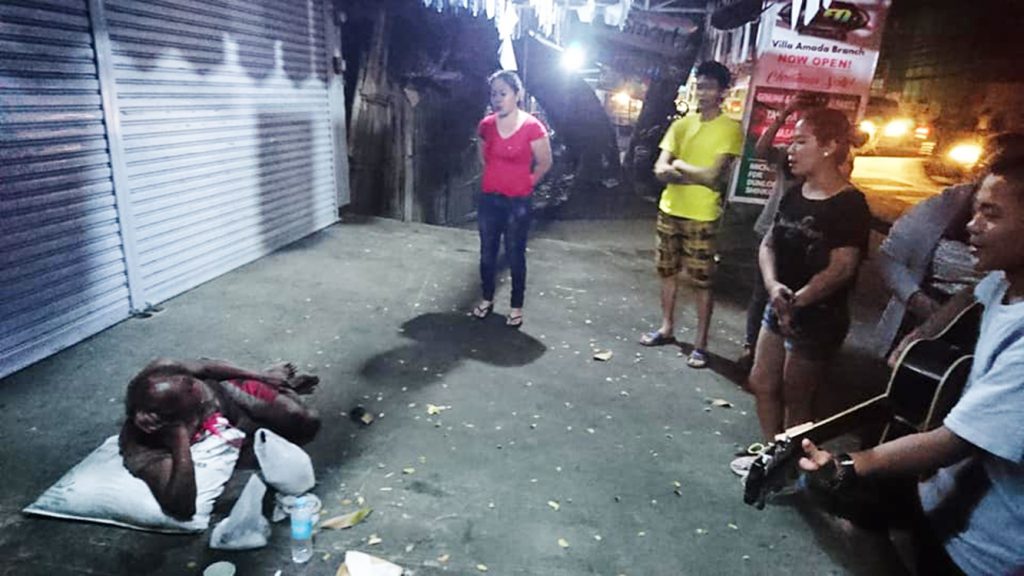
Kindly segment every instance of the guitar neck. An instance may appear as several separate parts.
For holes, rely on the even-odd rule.
[[[805,437],[817,444],[829,440],[846,432],[851,428],[851,423],[859,424],[871,419],[885,417],[889,414],[888,399],[887,394],[880,394],[817,423],[810,423],[793,427],[785,431],[782,436],[798,445]]]

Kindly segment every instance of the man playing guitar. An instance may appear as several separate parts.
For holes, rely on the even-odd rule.
[[[931,319],[908,336],[894,353],[894,359],[912,339],[931,336],[966,306],[976,301],[984,306],[981,329],[966,390],[937,429],[905,436],[853,454],[832,455],[805,438],[799,466],[811,474],[812,485],[840,493],[867,479],[922,478],[917,488],[921,509],[931,537],[948,556],[919,574],[956,573],[999,575],[1024,575],[1024,158],[1008,158],[994,164],[978,190],[968,231],[978,270],[989,273],[973,290],[966,291],[943,306]]]

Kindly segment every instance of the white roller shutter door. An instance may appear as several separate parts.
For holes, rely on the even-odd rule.
[[[86,0],[4,1],[0,6],[0,376],[8,374],[99,331],[128,316],[130,308],[128,283],[103,114],[100,86]]]
[[[112,62],[142,294],[147,303],[157,303],[327,226],[337,220],[336,153],[333,142],[322,0],[210,0],[106,0],[103,6],[113,54]]]
[[[328,65],[328,51],[338,57],[337,37],[326,47],[333,7],[322,0],[1,0],[0,5],[0,378],[112,325],[151,303],[158,303],[337,221],[338,198],[348,199],[341,83]]]

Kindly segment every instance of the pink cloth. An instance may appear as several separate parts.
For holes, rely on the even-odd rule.
[[[231,427],[230,423],[224,415],[220,411],[215,411],[202,421],[199,428],[194,432],[190,443],[194,444],[212,435],[221,436],[224,431]],[[228,443],[240,448],[244,440],[244,437],[229,440],[225,439]]]
[[[502,138],[497,129],[497,115],[491,114],[482,119],[478,126],[478,134],[482,140],[485,163],[481,186],[483,193],[492,193],[512,197],[525,197],[530,195],[534,184],[531,171],[533,160],[531,145],[533,141],[547,136],[547,131],[540,121],[529,115],[517,131],[506,138]]]
[[[279,393],[277,389],[270,385],[258,380],[246,380],[237,379],[227,381],[243,392],[252,397],[268,402],[273,402],[277,397]]]

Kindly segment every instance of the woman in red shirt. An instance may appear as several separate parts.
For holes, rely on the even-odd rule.
[[[530,220],[530,204],[533,187],[552,166],[552,155],[547,132],[541,121],[517,107],[523,92],[522,82],[513,71],[499,71],[489,78],[492,113],[480,121],[478,128],[478,151],[483,170],[478,216],[481,247],[480,268],[482,287],[482,301],[473,309],[473,315],[481,320],[493,311],[497,258],[502,236],[505,241],[505,251],[512,277],[511,308],[505,324],[518,329],[522,324],[526,274],[525,254]]]

